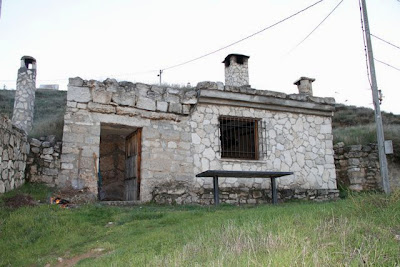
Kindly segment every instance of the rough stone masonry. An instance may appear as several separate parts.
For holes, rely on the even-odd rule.
[[[14,105],[12,121],[14,125],[28,133],[32,129],[34,109],[35,94],[36,88],[36,61],[33,57],[27,56],[23,56],[21,59],[21,66],[18,71],[17,84]]]
[[[27,141],[27,137],[24,131],[14,126],[8,118],[2,116],[0,119],[0,194],[14,189],[22,185],[25,181],[25,171],[27,155],[29,152],[29,144]]]
[[[129,154],[127,144],[131,135],[141,128],[140,151],[140,166],[134,167],[140,169],[139,200],[146,202],[152,200],[165,203],[190,203],[211,204],[212,178],[195,178],[196,174],[210,169],[237,170],[291,171],[295,174],[278,179],[279,199],[299,198],[320,200],[338,198],[333,152],[331,119],[334,109],[334,99],[314,97],[312,93],[287,95],[279,92],[252,89],[249,85],[229,86],[213,82],[201,82],[194,88],[176,88],[117,81],[111,78],[104,81],[84,80],[77,77],[69,80],[61,160],[61,169],[56,182],[61,186],[71,186],[77,189],[87,188],[95,195],[99,193],[98,182],[103,173],[110,173],[114,167],[112,183],[119,184],[112,189],[122,188],[129,162],[121,162],[121,155]],[[269,179],[256,178],[243,179],[226,178],[220,179],[221,201],[228,203],[260,203],[269,202],[271,198]],[[253,159],[233,158],[224,155],[223,140],[227,138],[236,142],[250,135],[245,133],[233,139],[230,135],[222,136],[221,118],[236,119],[243,123],[248,120],[253,121],[251,139],[257,155]],[[247,72],[247,66],[240,59],[238,65],[246,69],[231,74]],[[312,83],[313,79],[309,79],[298,84]],[[111,136],[119,136],[113,145]],[[118,172],[121,180],[116,182]],[[101,155],[102,150],[106,155]]]

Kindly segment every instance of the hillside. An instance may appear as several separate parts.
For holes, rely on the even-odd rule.
[[[369,108],[340,105],[342,104],[336,106],[336,111],[333,120],[333,130],[334,144],[341,142],[349,145],[375,143],[377,142],[375,120],[373,110]],[[383,112],[382,115],[384,127],[385,140],[392,140],[394,152],[393,157],[388,157],[395,162],[400,162],[400,115],[396,115],[392,113]]]
[[[38,90],[36,92],[35,102],[34,123],[32,131],[30,134],[31,137],[38,137],[51,134],[56,135],[57,139],[61,141],[63,126],[63,119],[65,111],[67,91]],[[0,90],[0,114],[3,114],[11,118],[14,102],[15,90]]]
[[[333,118],[333,128],[355,126],[371,124],[375,123],[374,117],[374,113],[373,109],[369,108],[352,106],[348,106],[341,104],[336,104],[336,110],[335,114]],[[382,112],[383,122],[386,125],[400,125],[400,115],[396,115],[392,113]]]

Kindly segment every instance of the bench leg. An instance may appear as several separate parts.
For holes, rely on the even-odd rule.
[[[276,182],[275,178],[271,178],[272,195],[272,202],[273,204],[277,204],[277,195]]]
[[[213,179],[214,195],[214,202],[215,206],[219,205],[219,193],[218,180],[218,176],[214,176]]]

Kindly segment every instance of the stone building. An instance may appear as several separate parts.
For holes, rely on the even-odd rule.
[[[313,97],[311,84],[315,79],[303,77],[295,83],[299,87],[300,93],[288,95],[284,93],[253,89],[249,87],[248,56],[233,54],[225,58],[226,84],[211,82],[201,82],[194,88],[173,88],[127,82],[118,82],[112,78],[104,81],[84,80],[78,77],[69,79],[60,173],[56,182],[60,186],[71,186],[77,189],[86,188],[104,200],[132,200],[183,203],[195,203],[208,204],[212,202],[212,178],[195,178],[198,173],[211,169],[216,170],[292,171],[293,175],[278,179],[279,199],[302,198],[321,200],[338,197],[333,151],[331,120],[334,109],[334,99]],[[269,179],[253,178],[246,179],[226,178],[220,180],[220,198],[223,203],[261,203],[270,201],[271,196]]]

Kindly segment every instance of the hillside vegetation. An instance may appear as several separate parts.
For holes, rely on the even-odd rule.
[[[337,105],[335,114],[333,118],[333,131],[334,143],[342,142],[346,145],[353,145],[360,144],[364,145],[370,143],[377,143],[375,119],[373,110],[368,108],[342,105]],[[400,162],[400,115],[396,115],[392,113],[383,112],[382,114],[384,129],[385,140],[392,140],[394,152],[392,159],[396,162]]]
[[[66,107],[66,101],[67,91],[43,90],[36,90],[35,100],[34,123],[32,131],[29,135],[32,137],[37,137],[49,135],[56,135],[58,140],[62,140],[62,135],[64,120],[64,115]],[[15,90],[0,90],[0,114],[7,115],[10,119],[12,116],[15,94]]]
[[[352,106],[348,106],[341,104],[337,104],[335,114],[333,118],[333,128],[346,127],[353,126],[366,125],[375,123],[374,114],[373,109],[369,108]],[[383,122],[386,125],[400,125],[400,116],[392,113],[382,112]]]

